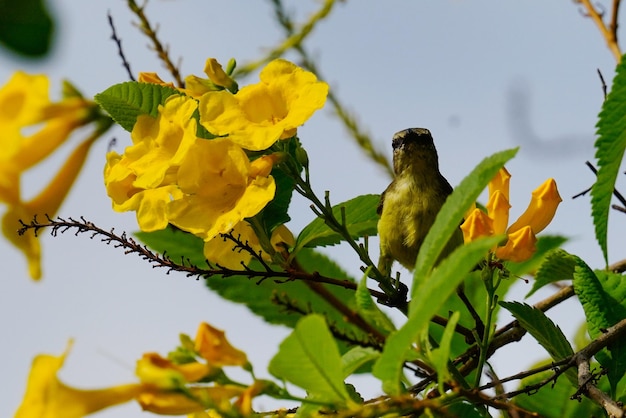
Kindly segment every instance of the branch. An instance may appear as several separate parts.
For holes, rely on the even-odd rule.
[[[579,0],[578,3],[582,4],[585,11],[585,16],[592,19],[600,31],[606,42],[609,49],[613,54],[617,62],[620,62],[622,54],[618,42],[617,32],[618,24],[617,22],[620,3],[620,0],[613,0],[610,22],[608,28],[603,21],[604,13],[597,10],[593,5],[590,0]]]
[[[157,36],[158,27],[153,29],[144,12],[144,9],[147,2],[142,6],[138,6],[135,0],[128,0],[128,5],[131,11],[139,18],[140,22],[138,26],[143,33],[151,40],[154,51],[156,51],[158,56],[175,80],[179,88],[184,88],[185,84],[180,74],[178,67],[174,65],[169,56],[169,48],[160,42]]]
[[[107,14],[109,25],[112,31],[111,39],[116,43],[119,57],[121,58],[123,66],[126,70],[130,80],[132,81],[136,81],[131,70],[130,65],[126,58],[122,48],[122,40],[117,36],[116,29],[114,23],[113,18],[109,10]]]
[[[578,399],[582,393],[583,394],[603,408],[611,418],[620,418],[624,417],[625,413],[624,409],[615,401],[613,400],[606,394],[595,386],[594,383],[598,377],[590,369],[589,358],[584,355],[580,354],[575,356],[577,367],[578,365],[578,376],[579,390],[570,399]]]
[[[389,161],[383,152],[376,149],[373,139],[369,133],[361,129],[354,115],[343,105],[335,94],[332,88],[328,94],[328,100],[333,107],[336,115],[342,122],[352,137],[368,156],[388,174],[393,177],[393,170]],[[274,13],[289,39],[297,35],[294,30],[294,23],[285,10],[281,0],[271,0],[274,4]],[[302,39],[299,43],[291,45],[291,48],[298,52],[302,60],[301,65],[318,76],[319,79],[324,79],[321,74],[314,61],[303,45]]]

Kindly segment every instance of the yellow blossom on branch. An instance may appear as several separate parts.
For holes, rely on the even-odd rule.
[[[142,231],[149,232],[163,229],[170,223],[205,240],[211,239],[220,233],[228,232],[244,219],[256,215],[273,199],[276,187],[274,180],[270,175],[273,162],[272,156],[261,157],[252,162],[241,148],[226,138],[208,140],[196,137],[196,124],[192,117],[197,105],[194,99],[183,96],[171,96],[159,110],[158,118],[140,115],[131,134],[133,145],[127,148],[122,156],[112,152],[108,154],[104,173],[106,189],[113,202],[113,208],[117,211],[136,210],[138,223]]]
[[[245,366],[248,362],[246,354],[232,346],[225,336],[224,331],[215,328],[208,324],[203,322],[199,327],[195,339],[195,351],[211,365],[216,367],[229,366]]]
[[[500,259],[520,262],[529,259],[535,251],[536,234],[543,230],[553,218],[559,204],[562,200],[558,192],[555,179],[548,179],[532,193],[531,202],[526,210],[517,221],[507,228],[509,217],[509,185],[510,173],[503,167],[489,184],[489,200],[486,206],[487,213],[477,208],[472,211],[461,226],[465,242],[471,242],[482,236],[489,236],[506,233],[508,238],[504,245],[495,249],[495,255]]]
[[[113,203],[113,209],[120,212],[133,210],[137,211],[137,221],[142,231],[148,232],[164,229],[168,223],[167,211],[169,202],[174,199],[182,198],[183,194],[176,184],[177,178],[176,174],[183,158],[196,141],[196,123],[191,117],[196,108],[196,103],[193,99],[182,96],[173,96],[164,105],[159,107],[159,115],[156,119],[146,115],[139,116],[131,134],[133,145],[127,147],[124,154],[120,155],[113,151],[108,154],[104,172],[106,190]]]
[[[21,176],[28,170],[49,156],[60,146],[65,143],[76,128],[96,120],[99,116],[95,104],[76,95],[55,103],[50,102],[48,95],[49,81],[45,75],[31,75],[21,72],[16,72],[5,86],[0,89],[0,149],[0,202],[10,206],[2,221],[2,229],[5,236],[26,255],[30,276],[34,279],[39,279],[41,274],[39,241],[31,230],[21,236],[16,233],[20,226],[19,219],[28,222],[35,216],[54,216],[71,188],[80,171],[92,144],[109,126],[99,126],[94,133],[74,150],[58,173],[33,200],[24,201],[21,195]]]
[[[143,390],[141,384],[127,384],[99,390],[80,390],[66,385],[58,379],[57,374],[62,366],[69,351],[69,347],[61,356],[39,355],[34,359],[25,395],[21,404],[15,415],[15,418],[79,418],[108,407],[127,402],[133,399]]]
[[[265,170],[258,171],[258,164],[265,166],[265,161],[251,162],[243,150],[237,145],[225,138],[218,138],[211,140],[200,140],[196,142],[193,151],[188,153],[182,162],[177,174],[177,184],[185,197],[169,202],[169,220],[175,226],[201,237],[206,241],[220,234],[229,232],[240,222],[259,213],[274,197],[276,189],[274,178]]]
[[[204,242],[204,257],[210,262],[232,270],[242,269],[242,265],[248,265],[252,256],[249,252],[235,248],[235,243],[224,238],[220,234],[214,238]],[[264,251],[256,234],[250,224],[246,221],[240,221],[233,229],[230,233],[241,242],[246,244],[257,253],[261,253],[264,260],[268,262],[272,260],[270,255]],[[289,229],[285,225],[280,225],[273,231],[270,242],[274,250],[279,252],[284,250],[284,246],[290,247],[295,245],[295,238]]]
[[[278,59],[269,63],[260,73],[260,83],[243,87],[235,95],[227,91],[210,92],[200,97],[200,123],[211,133],[220,136],[228,135],[229,139],[247,150],[263,150],[268,148],[278,140],[293,137],[298,127],[304,124],[315,112],[323,107],[328,91],[328,85],[317,80],[315,75],[283,59]]]
[[[135,372],[142,382],[163,389],[176,389],[181,387],[190,382],[195,382],[214,372],[217,368],[205,363],[194,362],[182,364],[175,364],[156,353],[145,353],[140,360],[137,361]]]

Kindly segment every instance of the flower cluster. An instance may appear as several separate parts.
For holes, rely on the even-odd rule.
[[[246,354],[232,346],[225,336],[224,332],[206,323],[200,323],[194,342],[187,336],[180,337],[183,345],[167,359],[156,353],[146,353],[137,362],[135,372],[140,382],[93,390],[82,390],[71,387],[62,382],[57,375],[63,365],[70,348],[60,356],[38,355],[33,362],[24,399],[16,414],[15,418],[46,417],[80,418],[105,408],[135,400],[144,410],[163,415],[199,414],[197,416],[223,416],[216,412],[248,415],[252,412],[251,399],[267,390],[269,382],[256,380],[249,386],[226,380],[222,367],[229,366],[249,367]]]
[[[508,228],[510,204],[509,199],[509,189],[510,175],[506,169],[502,168],[489,184],[489,198],[486,208],[488,212],[475,208],[469,213],[461,227],[465,242],[475,241],[479,237],[506,234],[507,239],[503,246],[495,248],[495,254],[499,259],[517,262],[528,260],[535,251],[536,235],[546,227],[552,220],[559,204],[562,200],[558,192],[555,180],[550,178],[532,192],[531,202],[525,212],[512,224]]]
[[[110,120],[104,119],[95,103],[84,99],[74,88],[67,84],[64,100],[55,103],[51,102],[48,95],[49,81],[45,75],[30,75],[23,72],[16,72],[8,82],[0,90],[0,166],[0,201],[9,207],[2,219],[2,230],[5,237],[25,254],[28,262],[30,277],[38,280],[41,276],[40,256],[41,252],[39,241],[31,230],[19,236],[20,219],[26,222],[36,216],[54,216],[68,193],[79,173],[92,144],[110,125]],[[49,156],[59,147],[67,141],[73,131],[79,127],[94,121],[101,122],[94,133],[75,148],[56,175],[35,197],[29,200],[23,200],[21,189],[21,180],[23,174]]]
[[[106,189],[116,211],[136,211],[138,224],[142,231],[150,232],[163,229],[169,224],[202,238],[205,242],[206,259],[227,267],[233,267],[249,261],[250,256],[232,251],[220,236],[235,230],[243,242],[255,246],[255,230],[245,221],[260,213],[275,196],[276,183],[271,173],[274,165],[281,157],[269,148],[278,141],[294,137],[297,128],[324,104],[328,89],[326,84],[317,80],[315,75],[281,59],[270,62],[260,73],[260,83],[237,90],[237,85],[214,59],[208,59],[205,71],[209,79],[187,76],[188,87],[180,91],[185,94],[171,96],[159,107],[156,119],[146,114],[139,116],[131,133],[133,145],[127,147],[123,155],[109,152],[104,172]],[[272,232],[273,244],[294,241],[285,228],[281,226]],[[155,73],[142,73],[140,81],[165,84]],[[198,118],[200,124],[216,138],[208,139],[198,136]],[[266,254],[275,248],[262,248]]]

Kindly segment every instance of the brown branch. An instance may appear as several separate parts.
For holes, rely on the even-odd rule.
[[[571,397],[571,399],[578,399],[580,394],[583,394],[594,402],[602,407],[607,413],[610,418],[623,418],[625,414],[624,409],[617,402],[613,400],[606,394],[595,386],[594,383],[597,378],[597,376],[591,372],[590,367],[589,358],[584,355],[580,354],[575,356],[576,362],[578,369],[578,377],[579,389],[576,394]]]
[[[42,229],[50,228],[53,236],[71,229],[75,230],[75,235],[91,232],[91,238],[102,236],[101,241],[119,248],[124,249],[126,254],[133,253],[150,262],[155,267],[162,267],[168,269],[167,273],[174,271],[182,272],[188,277],[199,277],[206,278],[217,275],[228,277],[239,275],[263,280],[271,278],[293,280],[302,280],[307,282],[322,283],[343,287],[347,289],[356,290],[356,284],[348,280],[332,278],[323,276],[316,272],[312,273],[290,269],[283,271],[277,271],[267,267],[265,271],[256,271],[245,268],[241,270],[237,270],[218,267],[202,268],[194,265],[186,259],[179,263],[172,260],[166,254],[160,255],[153,252],[145,246],[138,243],[133,239],[128,237],[125,232],[119,235],[115,233],[114,229],[108,230],[103,229],[81,217],[79,222],[72,218],[64,219],[59,217],[52,219],[46,215],[47,222],[39,222],[36,217],[27,224],[20,220],[22,226],[18,231],[21,235],[31,228],[37,235]],[[374,297],[385,297],[384,293],[374,290],[369,290]]]
[[[158,28],[153,28],[144,12],[144,9],[147,2],[142,6],[138,6],[135,0],[129,0],[127,1],[129,9],[140,19],[140,24],[137,25],[142,32],[151,40],[153,49],[156,53],[175,80],[178,87],[180,88],[184,88],[185,84],[181,76],[178,66],[174,65],[169,56],[169,47],[163,45],[159,40],[157,36],[157,32]]]
[[[331,104],[337,117],[340,119],[351,136],[370,159],[380,166],[388,175],[393,176],[393,170],[389,161],[385,154],[376,148],[373,140],[370,134],[361,128],[355,117],[341,102],[331,89],[328,94],[328,100]],[[294,36],[294,22],[286,12],[281,0],[272,0],[274,4],[274,12],[277,20],[280,24],[288,37]],[[321,79],[323,78],[319,69],[302,43],[297,43],[291,47],[300,55],[302,61],[301,65],[315,74]]]
[[[109,25],[112,31],[111,39],[116,43],[119,57],[121,58],[123,66],[126,70],[130,80],[132,81],[136,81],[130,67],[130,65],[124,54],[122,46],[122,41],[117,35],[116,29],[114,23],[112,15],[111,15],[110,10],[107,14]]]
[[[615,273],[622,273],[626,271],[626,259],[623,259],[608,266],[608,270]]]
[[[578,3],[582,4],[585,10],[585,16],[590,17],[594,22],[600,31],[606,42],[609,49],[612,53],[619,64],[622,54],[618,45],[617,30],[618,25],[617,23],[620,0],[614,0],[613,3],[610,22],[608,28],[603,19],[603,13],[598,11],[591,2],[591,0],[579,0]]]
[[[489,346],[486,359],[490,358],[499,348],[510,343],[519,341],[525,335],[527,331],[519,325],[519,321],[515,320],[496,331],[493,339]],[[479,348],[475,343],[453,361],[454,365],[462,364],[459,370],[464,376],[468,374],[476,368],[478,362]],[[548,310],[574,295],[574,291],[573,286],[567,286],[545,299],[532,306],[544,312]],[[411,392],[420,392],[432,382],[431,378],[426,378],[419,382],[411,388]]]

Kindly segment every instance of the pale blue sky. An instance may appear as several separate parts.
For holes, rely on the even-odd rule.
[[[519,157],[509,164],[513,218],[525,209],[532,190],[549,177],[555,178],[564,201],[548,231],[572,237],[565,248],[598,268],[603,262],[593,236],[588,198],[570,199],[593,182],[593,176],[583,163],[593,157],[594,124],[603,99],[596,68],[610,81],[616,64],[591,20],[584,18],[571,1],[386,1],[360,0],[338,4],[331,16],[318,27],[307,43],[331,87],[372,133],[380,149],[391,156],[390,139],[394,132],[410,127],[426,127],[432,130],[439,153],[441,170],[454,186],[485,156],[521,144]],[[3,362],[0,395],[0,416],[12,416],[22,397],[32,357],[41,352],[60,354],[71,336],[77,340],[61,377],[76,387],[97,387],[133,381],[134,361],[146,350],[165,353],[176,345],[179,331],[194,334],[200,320],[226,330],[233,344],[248,352],[259,376],[266,376],[265,367],[287,329],[267,326],[242,308],[217,299],[199,281],[153,269],[138,258],[93,240],[68,233],[57,237],[43,236],[43,280],[38,284],[29,280],[21,254],[0,240],[4,289],[0,294],[0,327]],[[133,19],[122,2],[56,0],[50,2],[60,22],[54,55],[47,62],[32,64],[0,51],[0,83],[4,83],[15,69],[49,73],[57,97],[61,78],[68,78],[87,95],[93,95],[118,82],[127,81],[107,24],[107,9],[112,13],[134,72],[157,71],[166,79],[168,74],[146,46],[148,42],[130,23]],[[270,2],[237,0],[218,2],[183,0],[151,0],[146,12],[153,22],[160,22],[160,38],[170,45],[172,58],[183,57],[182,74],[200,74],[209,55],[225,62],[232,56],[242,63],[259,57],[280,39],[281,31],[272,23]],[[319,193],[329,189],[335,204],[363,193],[380,193],[390,180],[354,146],[328,108],[317,113],[298,133],[312,161],[312,181]],[[129,231],[137,230],[133,214],[114,213],[103,187],[101,175],[108,138],[93,147],[86,170],[59,214],[66,217],[84,216],[104,228]],[[517,371],[544,355],[533,342],[505,350],[496,362],[506,375]],[[571,302],[549,314],[571,335],[581,322],[581,309]],[[307,203],[296,197],[289,226],[296,232],[314,218]],[[63,160],[59,156],[26,177],[26,191],[32,193]],[[347,249],[326,251],[356,276],[359,262]],[[101,412],[97,417],[135,417],[141,414],[138,406],[131,404]],[[286,1],[301,18],[319,6],[320,1]],[[115,131],[118,152],[130,142],[126,131]],[[623,258],[613,235],[611,261]],[[531,286],[519,281],[516,293],[523,295]],[[371,383],[362,391],[369,396],[380,389]],[[240,83],[256,82],[256,74]],[[537,356],[523,358],[531,349]],[[615,214],[610,222],[624,221]],[[257,406],[271,405],[265,398]]]

